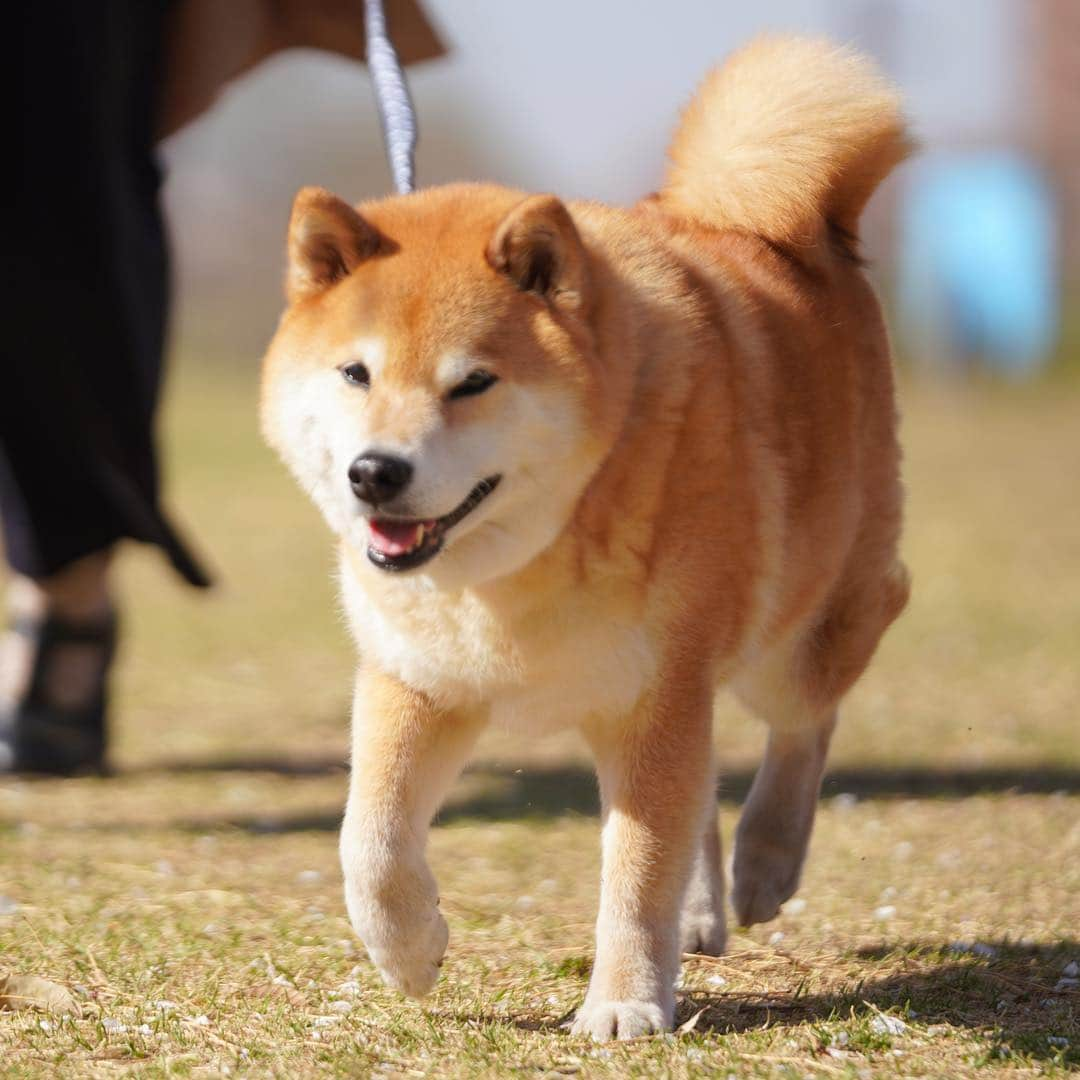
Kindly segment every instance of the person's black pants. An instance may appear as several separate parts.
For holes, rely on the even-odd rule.
[[[6,558],[16,572],[40,579],[125,537],[161,545],[188,582],[205,585],[204,577],[160,511],[153,422],[161,383],[168,286],[167,250],[158,194],[160,178],[154,152],[155,114],[162,71],[164,26],[170,0],[68,0],[60,3],[15,5],[4,18],[17,86],[11,103],[16,193],[8,206],[9,231],[3,245],[5,316],[0,332],[4,359],[0,371],[0,514]]]

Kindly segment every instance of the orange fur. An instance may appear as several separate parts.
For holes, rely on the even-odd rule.
[[[581,726],[596,754],[605,809],[605,872],[596,969],[576,1029],[599,1037],[630,1036],[670,1024],[679,946],[717,951],[725,938],[719,842],[711,815],[711,694],[727,684],[771,725],[769,750],[741,821],[735,859],[735,910],[744,923],[771,918],[797,885],[836,707],[907,600],[907,577],[896,553],[901,517],[898,444],[888,343],[874,294],[836,228],[853,233],[862,204],[906,146],[895,100],[862,60],[817,42],[755,44],[710,80],[677,134],[668,187],[629,211],[480,185],[454,185],[350,208],[317,189],[299,195],[290,232],[290,301],[266,359],[263,404],[265,434],[313,495],[341,540],[343,593],[362,658],[354,718],[354,773],[342,843],[349,914],[387,980],[416,995],[432,985],[447,937],[422,849],[427,824],[485,722]],[[482,477],[499,474],[499,487],[447,533],[443,550],[407,576],[371,565],[368,518],[344,480],[351,457],[372,446],[409,457],[416,477],[393,511],[406,519],[442,519]],[[499,377],[481,396],[452,392],[470,370]],[[363,360],[368,387],[347,386],[336,369]]]
[[[738,53],[706,79],[685,113],[670,150],[670,166],[661,200],[671,211],[715,227],[746,229],[774,242],[810,243],[824,220],[854,234],[861,210],[877,185],[912,149],[901,114],[899,97],[866,59],[826,40],[762,37]]]

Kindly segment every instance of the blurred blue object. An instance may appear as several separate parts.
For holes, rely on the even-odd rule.
[[[905,330],[927,361],[957,366],[983,363],[998,370],[1019,375],[1033,372],[1045,365],[1055,345],[1059,322],[1059,290],[1056,245],[1056,215],[1053,196],[1037,168],[1019,154],[983,153],[923,163],[909,192],[902,218],[900,300]]]

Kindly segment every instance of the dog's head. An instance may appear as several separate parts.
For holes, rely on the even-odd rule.
[[[566,207],[552,196],[527,196],[495,187],[460,185],[352,208],[326,191],[305,188],[296,199],[288,232],[287,310],[266,357],[262,410],[264,432],[344,541],[365,553],[373,574],[417,572],[441,587],[462,587],[505,574],[527,563],[559,536],[609,442],[589,313],[594,299],[589,257]]]

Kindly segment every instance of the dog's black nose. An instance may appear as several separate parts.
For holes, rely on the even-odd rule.
[[[412,465],[403,458],[380,453],[368,453],[355,458],[348,470],[348,477],[353,490],[357,497],[373,506],[389,501],[402,492],[410,481],[413,471]]]

